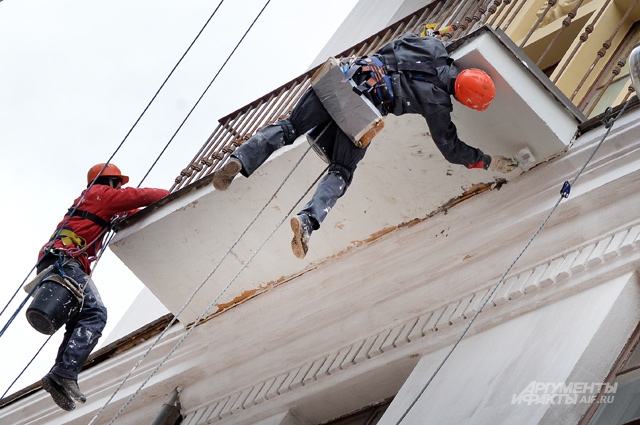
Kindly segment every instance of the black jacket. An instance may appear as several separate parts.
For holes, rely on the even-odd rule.
[[[491,158],[480,150],[469,146],[459,139],[456,128],[450,117],[453,108],[451,97],[454,93],[454,82],[459,72],[442,42],[434,37],[423,37],[413,34],[407,34],[381,47],[375,54],[384,64],[391,79],[395,101],[392,115],[420,114],[425,118],[435,144],[449,162],[463,165],[469,168],[488,168]],[[436,64],[435,69],[430,72],[422,72],[402,71],[402,64],[414,64],[418,62]]]

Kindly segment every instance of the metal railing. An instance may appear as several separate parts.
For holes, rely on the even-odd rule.
[[[574,2],[549,0],[534,10],[539,1],[523,0],[437,0],[345,51],[337,53],[335,57],[358,56],[371,54],[388,42],[408,32],[420,33],[426,24],[436,23],[440,26],[453,26],[453,31],[440,37],[445,41],[452,41],[468,34],[479,26],[486,25],[501,29],[512,38],[526,26],[530,25],[523,38],[512,40],[526,51],[529,47],[542,42],[536,35],[542,33],[552,33],[552,40],[538,57],[531,57],[539,66],[550,53],[565,46],[562,41],[568,29],[576,27],[576,17],[588,17],[588,22],[573,42],[570,50],[560,52],[561,59],[546,71],[554,83],[562,82],[561,90],[583,111],[592,96],[602,97],[602,91],[611,87],[611,81],[619,74],[625,57],[612,58],[611,47],[631,43],[625,35],[634,22],[629,22],[640,0],[632,0],[629,8],[622,14],[612,0],[585,0]],[[260,128],[285,117],[308,87],[310,80],[319,66],[219,120],[219,124],[186,168],[182,170],[171,188],[173,192],[195,183],[210,175],[221,166],[232,152]],[[592,38],[596,24],[606,18],[611,30],[607,33],[599,30],[597,39]],[[584,47],[599,42],[603,45],[598,51],[585,61],[589,49]],[[574,64],[579,61],[585,64],[576,75]],[[633,88],[629,85],[623,102],[633,93]],[[609,67],[610,62],[615,62],[621,66]],[[565,13],[566,4],[573,7]],[[600,92],[595,92],[594,87],[600,87]],[[611,25],[617,18],[617,25]]]

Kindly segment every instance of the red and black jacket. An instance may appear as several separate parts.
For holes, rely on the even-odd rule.
[[[75,200],[72,208],[58,225],[55,234],[63,226],[82,238],[89,244],[82,252],[75,248],[83,248],[74,244],[67,245],[63,244],[63,238],[56,238],[52,246],[50,240],[43,248],[63,249],[68,250],[69,254],[77,258],[83,266],[86,273],[90,273],[90,264],[102,247],[105,230],[115,215],[127,212],[131,214],[136,212],[138,208],[151,204],[167,196],[170,192],[164,189],[146,188],[123,188],[115,189],[107,185],[94,184]],[[45,251],[41,250],[39,258],[43,256]],[[72,212],[71,216],[67,215]]]

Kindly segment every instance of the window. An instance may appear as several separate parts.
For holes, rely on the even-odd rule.
[[[620,355],[606,381],[611,389],[608,394],[603,387],[595,402],[586,413],[579,425],[640,425],[640,378],[640,325],[634,332],[627,345]]]
[[[381,420],[382,416],[389,406],[392,400],[386,400],[379,404],[365,408],[356,412],[331,421],[322,425],[375,425]]]

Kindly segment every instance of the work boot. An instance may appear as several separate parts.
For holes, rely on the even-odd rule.
[[[290,222],[291,228],[294,234],[291,244],[292,250],[295,256],[301,259],[303,259],[308,251],[308,244],[312,229],[312,225],[309,217],[305,214],[300,214],[291,219]]]
[[[61,408],[66,411],[70,411],[74,410],[76,406],[74,402],[64,389],[53,380],[50,375],[46,375],[41,382],[43,387],[52,397],[55,403]]]
[[[214,173],[213,181],[213,185],[216,190],[223,191],[227,190],[235,177],[242,169],[242,164],[238,160],[234,158],[230,158],[228,162],[220,169]]]
[[[54,373],[50,373],[48,376],[56,383],[65,390],[68,395],[77,401],[84,403],[86,402],[86,397],[80,391],[76,380],[63,378],[59,376]]]

